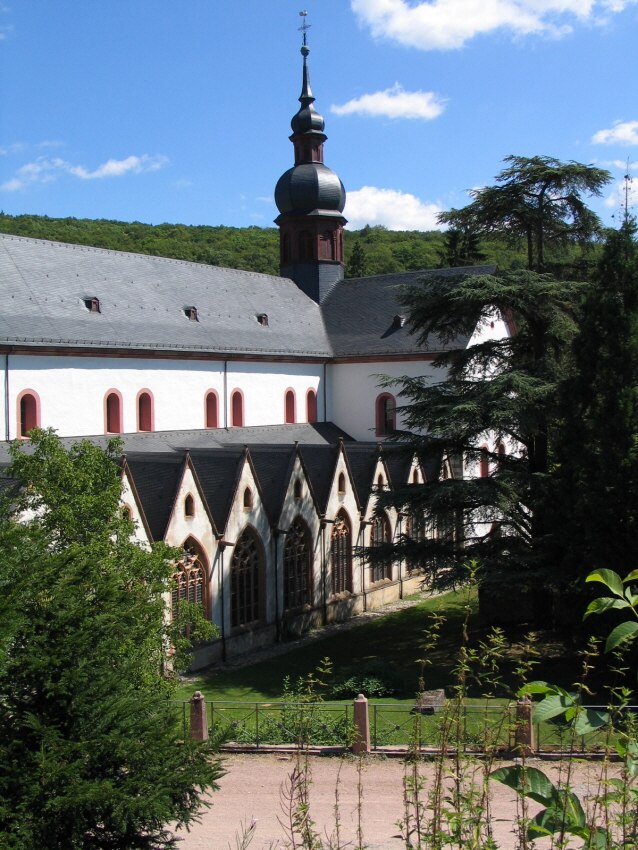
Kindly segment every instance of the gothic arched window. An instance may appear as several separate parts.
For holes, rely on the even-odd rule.
[[[386,544],[391,542],[391,533],[389,520],[386,515],[381,513],[374,516],[371,523],[370,544],[372,549],[378,548]],[[373,553],[371,557],[370,570],[372,582],[378,582],[391,577],[392,573],[392,564],[389,557],[375,557]]]
[[[246,528],[235,545],[231,565],[231,624],[232,628],[249,626],[260,620],[262,616],[261,590],[264,567],[263,550],[256,534],[252,529]]]
[[[180,561],[175,565],[174,582],[172,593],[172,615],[175,619],[179,613],[180,603],[187,602],[201,605],[206,616],[207,612],[207,571],[204,557],[197,543],[189,538],[184,545],[184,554]]]
[[[284,609],[298,608],[312,603],[312,550],[310,533],[306,523],[298,516],[291,526],[286,538],[284,549]]]
[[[353,587],[352,580],[352,551],[350,522],[345,511],[340,511],[336,518],[331,535],[330,556],[332,587],[332,592],[336,594],[344,592],[352,592]]]

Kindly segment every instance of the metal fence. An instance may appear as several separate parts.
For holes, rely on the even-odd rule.
[[[496,750],[513,751],[517,727],[516,703],[491,700],[478,704],[460,704],[450,700],[418,712],[413,703],[369,703],[369,725],[371,750],[409,748],[454,750],[459,747],[468,751]],[[299,745],[349,747],[354,738],[353,707],[352,702],[252,702],[208,701],[206,705],[209,733],[227,745],[249,746],[255,748],[282,745],[295,746]],[[616,734],[603,729],[584,735],[577,735],[571,725],[560,717],[540,724],[534,723],[536,750],[585,754],[600,751],[616,740]],[[176,720],[186,739],[190,731],[190,702],[173,702]],[[638,706],[629,706],[625,712],[638,714]],[[603,711],[604,707],[586,706]]]

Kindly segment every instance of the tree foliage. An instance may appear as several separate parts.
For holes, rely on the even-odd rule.
[[[526,243],[528,270],[548,271],[548,246],[562,248],[569,243],[586,244],[600,229],[599,218],[584,204],[583,195],[600,195],[603,187],[612,179],[608,171],[572,161],[565,163],[548,156],[523,157],[510,155],[504,160],[507,165],[496,177],[497,185],[471,191],[473,202],[461,210],[454,209],[441,214],[438,220],[459,229],[466,228],[478,234],[506,234],[516,240],[521,239]]]
[[[12,473],[18,486],[0,514],[0,845],[8,850],[129,850],[134,847],[155,850],[177,846],[169,823],[188,825],[197,815],[202,791],[214,787],[221,770],[210,746],[182,740],[183,730],[170,701],[176,682],[164,669],[169,645],[183,652],[186,640],[179,623],[167,624],[165,606],[172,579],[171,552],[161,546],[149,552],[132,541],[133,525],[120,509],[120,477],[116,459],[119,445],[113,441],[105,453],[85,440],[66,450],[52,432],[33,431],[31,446],[12,445]]]
[[[556,559],[564,573],[577,576],[587,569],[612,568],[625,572],[635,564],[638,547],[638,250],[635,224],[628,218],[619,231],[610,233],[599,268],[585,299],[579,331],[573,346],[573,373],[563,387],[557,446],[555,533]]]
[[[499,580],[505,570],[545,581],[547,521],[545,496],[550,465],[550,434],[555,416],[559,383],[564,376],[564,357],[576,330],[576,310],[584,285],[526,271],[518,271],[496,276],[466,277],[460,282],[443,277],[406,292],[411,317],[423,346],[436,337],[436,346],[449,349],[434,360],[443,373],[438,383],[426,377],[403,376],[397,383],[406,402],[402,410],[406,429],[396,437],[422,454],[449,455],[459,468],[462,462],[479,464],[482,458],[490,464],[491,474],[483,477],[454,476],[397,491],[397,507],[416,518],[424,512],[432,518],[439,534],[414,548],[411,539],[404,537],[407,556],[431,567],[431,578],[442,585],[463,579],[457,543],[463,539],[462,560],[477,558],[483,582]],[[488,326],[501,315],[517,332],[502,339],[485,334],[484,340],[465,347],[477,326]],[[508,450],[503,456],[493,443],[501,441]],[[481,448],[491,433],[492,448]]]

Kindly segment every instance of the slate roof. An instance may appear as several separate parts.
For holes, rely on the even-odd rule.
[[[325,514],[331,487],[334,476],[339,450],[338,446],[304,446],[299,449],[303,465],[306,471],[319,513]]]
[[[184,464],[184,456],[174,455],[147,453],[149,454],[127,456],[127,461],[135,487],[141,503],[153,540],[160,541],[164,538]]]
[[[374,472],[381,452],[377,444],[356,444],[347,447],[346,455],[359,503],[362,507],[366,506],[371,487],[374,483]]]
[[[265,509],[272,524],[278,520],[282,510],[286,493],[286,489],[292,473],[296,455],[295,446],[251,446],[249,452],[260,487]]]
[[[393,327],[393,316],[406,312],[401,302],[401,288],[425,277],[493,273],[493,266],[410,272],[339,281],[320,307],[288,278],[156,257],[0,234],[0,344],[44,348],[120,349],[200,355],[317,358],[375,356],[423,353],[407,326]],[[433,351],[466,345],[467,339],[454,340],[444,346],[435,338],[426,347]],[[87,310],[85,299],[99,298],[100,313]],[[187,307],[196,307],[198,321],[189,320],[183,310]],[[269,324],[262,326],[256,316],[266,313]]]
[[[191,453],[191,459],[216,528],[219,533],[223,533],[227,523],[235,492],[237,488],[244,461],[245,454],[243,449],[234,448],[208,450],[202,450]]]
[[[331,353],[318,305],[305,295],[290,279],[188,262],[0,234],[0,343],[41,347],[53,346],[207,353],[248,354],[327,358]],[[98,297],[101,313],[91,313],[85,305],[84,298]],[[197,308],[198,321],[189,320],[183,310],[189,305]],[[268,315],[268,326],[262,326],[256,318],[259,313]]]
[[[495,266],[481,266],[460,268],[425,270],[360,278],[344,279],[333,288],[322,304],[322,310],[334,357],[376,356],[433,352],[463,347],[469,342],[469,336],[455,339],[444,343],[436,337],[430,338],[425,349],[417,344],[417,336],[410,333],[410,326],[407,322],[401,327],[393,322],[396,315],[405,315],[407,311],[402,302],[402,287],[417,285],[421,280],[438,277],[462,278],[470,274],[490,274],[495,272]]]

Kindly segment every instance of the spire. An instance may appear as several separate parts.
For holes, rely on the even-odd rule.
[[[280,230],[280,269],[282,276],[292,278],[302,290],[316,301],[321,301],[344,274],[343,257],[343,227],[346,221],[342,214],[345,203],[345,190],[337,175],[323,164],[323,145],[326,140],[323,117],[315,110],[307,59],[310,52],[307,42],[307,11],[299,12],[304,21],[300,29],[303,34],[301,53],[303,60],[302,90],[299,99],[301,106],[291,120],[292,134],[290,138],[294,147],[294,165],[280,177],[275,190],[275,200],[280,214],[276,220]]]

